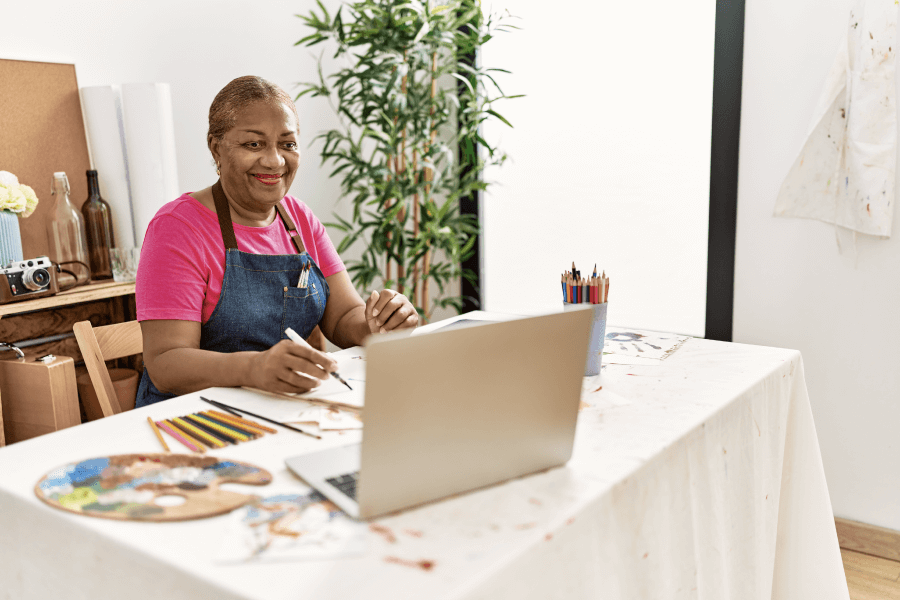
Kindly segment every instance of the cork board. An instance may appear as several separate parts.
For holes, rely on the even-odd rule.
[[[79,209],[87,197],[86,170],[91,169],[74,64],[66,64],[0,59],[0,133],[4,142],[0,146],[0,169],[15,173],[20,182],[33,187],[39,200],[38,207],[31,217],[19,221],[21,230],[24,259],[33,258],[48,254],[49,248],[46,225],[50,217],[55,211],[55,198],[50,195],[51,175],[57,171],[66,171],[71,187],[70,200]]]

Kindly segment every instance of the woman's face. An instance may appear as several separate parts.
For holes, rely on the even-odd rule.
[[[234,127],[227,132],[221,140],[211,139],[209,143],[213,155],[220,168],[222,182],[229,198],[251,211],[266,212],[287,194],[298,168],[300,153],[297,139],[298,123],[292,110],[286,104],[260,101],[249,105],[238,114]]]

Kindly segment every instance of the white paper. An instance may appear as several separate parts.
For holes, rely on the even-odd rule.
[[[171,96],[169,85],[162,83],[136,83],[122,85],[122,101],[127,165],[130,181],[136,246],[140,246],[149,223],[159,209],[166,203],[176,199],[179,195]]]
[[[612,329],[606,333],[606,339],[603,351],[603,362],[610,364],[634,364],[630,359],[639,359],[647,364],[651,364],[665,359],[680,348],[690,337],[673,334],[645,331]]]
[[[363,424],[359,416],[354,412],[341,410],[337,407],[315,406],[311,406],[298,412],[298,414],[290,420],[291,423],[304,424],[314,423],[322,431],[357,429],[362,429]]]
[[[897,6],[894,0],[860,0],[850,14],[847,33],[840,46],[813,117],[808,139],[781,186],[774,211],[775,216],[813,218],[861,233],[882,237],[891,236],[894,203],[897,132],[895,73]]]
[[[355,522],[333,504],[316,491],[306,494],[287,494],[261,499],[232,513],[224,535],[218,546],[216,561],[224,563],[269,562],[292,560],[336,558],[364,554],[366,542],[366,527],[364,523]]]
[[[126,167],[124,129],[121,106],[120,91],[114,86],[94,86],[81,88],[81,96],[92,165],[97,172],[101,196],[110,204],[114,238],[114,247],[125,248],[133,247],[135,242],[131,203],[131,195]]]
[[[304,394],[290,394],[299,399],[311,399],[341,403],[352,406],[360,407],[364,406],[365,392],[365,362],[364,349],[360,347],[354,347],[330,355],[338,364],[338,372],[353,389],[349,389],[333,376],[324,381],[316,388]]]

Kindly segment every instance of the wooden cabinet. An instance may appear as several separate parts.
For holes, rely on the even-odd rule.
[[[0,352],[0,445],[25,439],[81,423],[76,384],[76,365],[82,358],[72,331],[74,323],[88,319],[95,327],[135,319],[134,283],[117,283],[108,281],[89,284],[54,296],[0,305],[0,342],[24,343],[27,358],[22,362],[11,352]],[[56,355],[59,359],[47,365],[33,362],[35,358],[49,353]],[[142,362],[140,356],[127,359],[127,366],[141,370]]]

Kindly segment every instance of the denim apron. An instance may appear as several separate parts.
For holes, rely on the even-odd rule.
[[[221,295],[209,320],[201,326],[200,349],[226,353],[242,351],[266,351],[282,339],[286,339],[285,330],[290,327],[306,339],[322,318],[329,294],[329,288],[324,276],[314,261],[304,249],[296,227],[280,201],[275,207],[299,254],[279,255],[250,254],[238,250],[228,202],[219,180],[212,189],[225,250],[225,267]],[[145,368],[137,391],[136,408],[173,398],[175,394],[158,391]],[[296,286],[305,267],[309,269],[307,286],[301,288]]]

